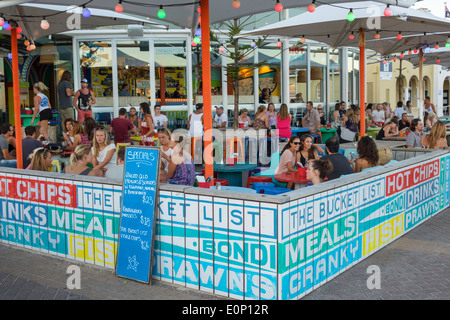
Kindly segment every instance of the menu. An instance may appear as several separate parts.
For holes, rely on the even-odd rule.
[[[160,154],[160,149],[155,147],[133,146],[127,146],[125,154],[121,214],[118,245],[118,250],[116,268],[116,275],[127,278],[146,283],[150,283],[151,279],[151,274],[153,243],[155,229],[157,202],[157,193],[159,184]]]

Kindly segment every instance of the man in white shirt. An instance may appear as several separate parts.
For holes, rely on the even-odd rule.
[[[154,115],[152,115],[154,128],[155,130],[156,131],[161,128],[167,128],[168,123],[168,119],[167,116],[161,113],[161,106],[158,104],[154,106]]]
[[[222,106],[218,107],[216,105],[216,114],[214,120],[217,125],[217,127],[222,128],[226,128],[228,123],[228,119],[227,115],[224,111],[224,109]]]
[[[378,123],[384,123],[385,121],[385,113],[383,109],[383,105],[382,104],[378,104],[376,108],[376,110],[372,111],[373,122]]]

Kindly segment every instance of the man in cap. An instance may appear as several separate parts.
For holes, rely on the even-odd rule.
[[[77,116],[77,122],[83,123],[85,117],[92,117],[92,105],[96,103],[96,100],[93,92],[88,87],[88,83],[87,79],[81,79],[81,88],[75,93],[73,101],[73,105],[77,111],[78,115]]]
[[[217,105],[216,108],[216,114],[214,120],[217,125],[217,127],[222,128],[226,128],[228,123],[228,119],[227,115],[224,111],[224,110],[223,106],[218,107]]]

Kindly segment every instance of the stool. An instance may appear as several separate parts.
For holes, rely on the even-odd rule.
[[[247,182],[247,188],[249,188],[250,184],[250,183],[257,182],[272,182],[272,177],[268,176],[250,176],[252,177],[248,177]]]
[[[253,185],[253,189],[256,190],[257,193],[264,193],[265,190],[269,188],[274,188],[275,186],[276,185],[272,182],[254,182]]]
[[[322,143],[321,134],[310,134],[316,144],[320,144]]]
[[[238,153],[238,158],[237,162],[245,162],[244,153],[244,144],[243,139],[233,138],[231,138],[226,140],[225,150],[224,157],[228,157],[229,153]]]
[[[264,193],[267,194],[272,195],[276,195],[292,191],[291,189],[278,187],[273,187],[275,188],[269,188],[264,190]]]

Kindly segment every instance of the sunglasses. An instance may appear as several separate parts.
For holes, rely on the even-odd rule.
[[[293,142],[294,145],[301,145],[301,142]]]
[[[318,110],[324,110],[322,108],[318,108]]]

